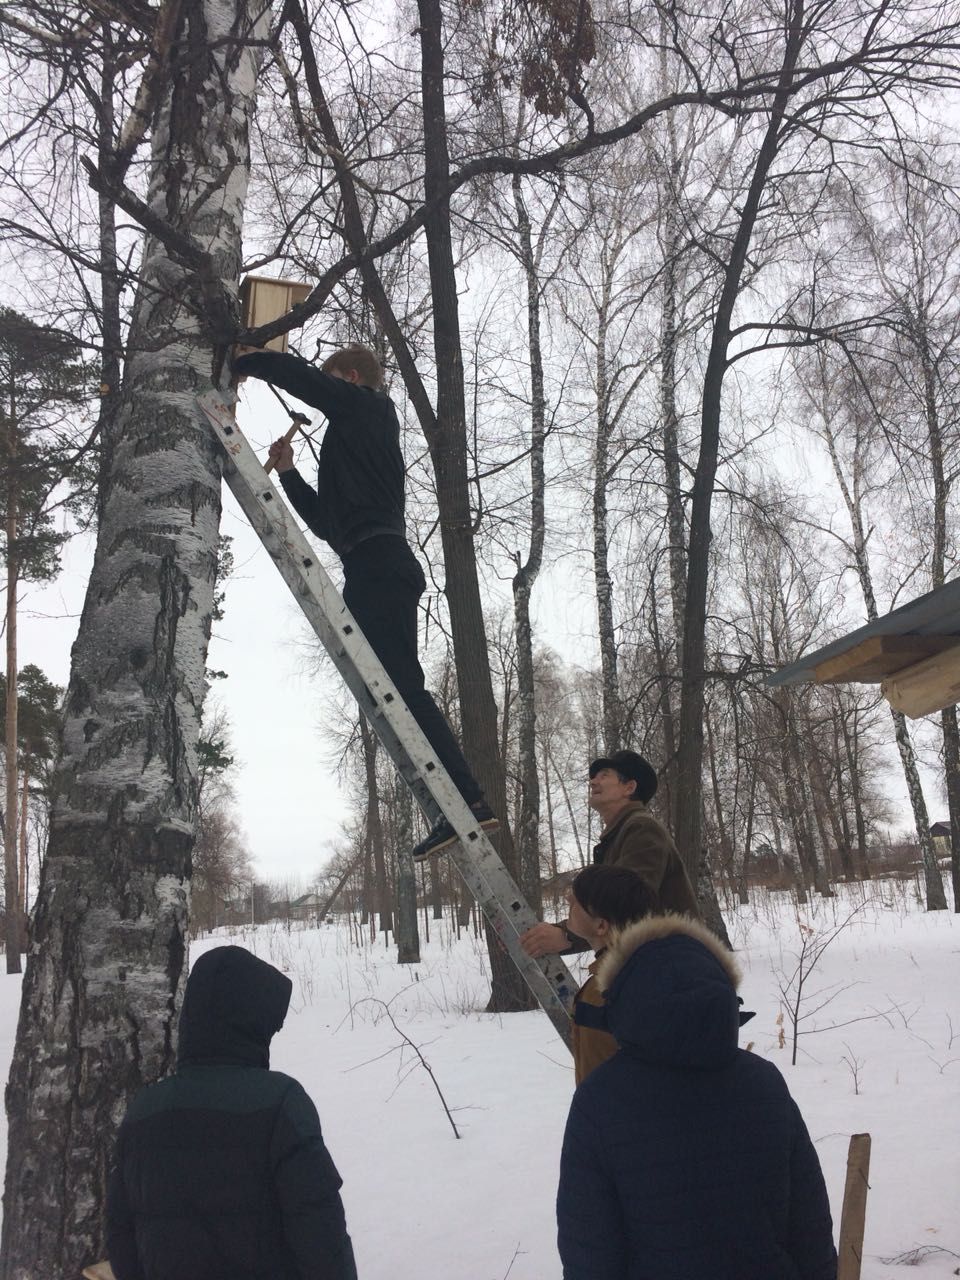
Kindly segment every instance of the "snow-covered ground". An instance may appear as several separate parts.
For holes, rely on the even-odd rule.
[[[192,954],[232,940],[287,971],[295,986],[290,1016],[274,1043],[272,1065],[299,1078],[317,1103],[328,1144],[344,1180],[344,1199],[362,1280],[409,1280],[450,1275],[468,1280],[560,1280],[553,1212],[560,1144],[573,1082],[568,1054],[542,1013],[495,1017],[481,1013],[487,994],[484,945],[466,932],[458,942],[447,926],[434,923],[419,966],[397,966],[393,951],[338,923],[316,930],[269,926],[197,941]],[[779,1065],[800,1105],[820,1154],[838,1223],[849,1134],[868,1131],[874,1138],[862,1280],[895,1280],[896,1276],[954,1277],[960,1265],[960,922],[953,913],[923,913],[908,886],[879,883],[797,910],[786,895],[760,895],[727,917],[746,974],[741,994],[757,1015],[741,1032],[741,1042]],[[803,936],[815,948],[838,929],[805,986],[797,1066],[791,1066],[791,1024],[778,988],[793,975]],[[0,1055],[8,1063],[16,1024],[16,981],[0,985]],[[429,1064],[460,1133],[457,1140],[429,1075],[403,1037],[409,1037]]]

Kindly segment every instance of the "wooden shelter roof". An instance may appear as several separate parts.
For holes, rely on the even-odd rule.
[[[893,706],[916,718],[960,700],[960,577],[855,630],[772,674],[766,681],[771,685],[789,685],[807,682],[822,684],[845,682],[881,683],[882,691]]]

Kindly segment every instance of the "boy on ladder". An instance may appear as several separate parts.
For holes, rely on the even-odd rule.
[[[319,452],[316,491],[305,481],[295,467],[291,445],[285,437],[272,443],[269,454],[291,505],[311,531],[338,552],[344,568],[343,599],[458,790],[488,834],[500,825],[472,774],[451,729],[427,689],[418,657],[417,608],[426,585],[422,569],[407,543],[405,532],[405,469],[399,443],[400,431],[395,405],[383,389],[383,372],[375,352],[359,344],[336,350],[318,369],[298,356],[267,350],[246,353],[232,361],[237,377],[254,376],[283,389],[324,414],[329,422]],[[458,839],[447,820],[442,817],[412,853],[418,860],[440,852]]]

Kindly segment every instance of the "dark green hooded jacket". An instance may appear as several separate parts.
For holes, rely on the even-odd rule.
[[[108,1193],[107,1253],[118,1280],[356,1280],[356,1270],[339,1191],[342,1182],[325,1147],[315,1106],[294,1079],[269,1069],[269,1041],[283,1024],[292,990],[289,978],[240,947],[219,947],[202,955],[190,972],[181,1015],[177,1073],[141,1091],[132,1102],[120,1128]]]

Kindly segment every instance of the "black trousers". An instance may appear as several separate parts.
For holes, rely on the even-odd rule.
[[[418,658],[417,607],[426,585],[422,568],[403,537],[382,534],[362,542],[344,557],[343,599],[447,772],[468,805],[482,798],[482,792],[472,775],[448,723],[425,686],[425,677]]]

